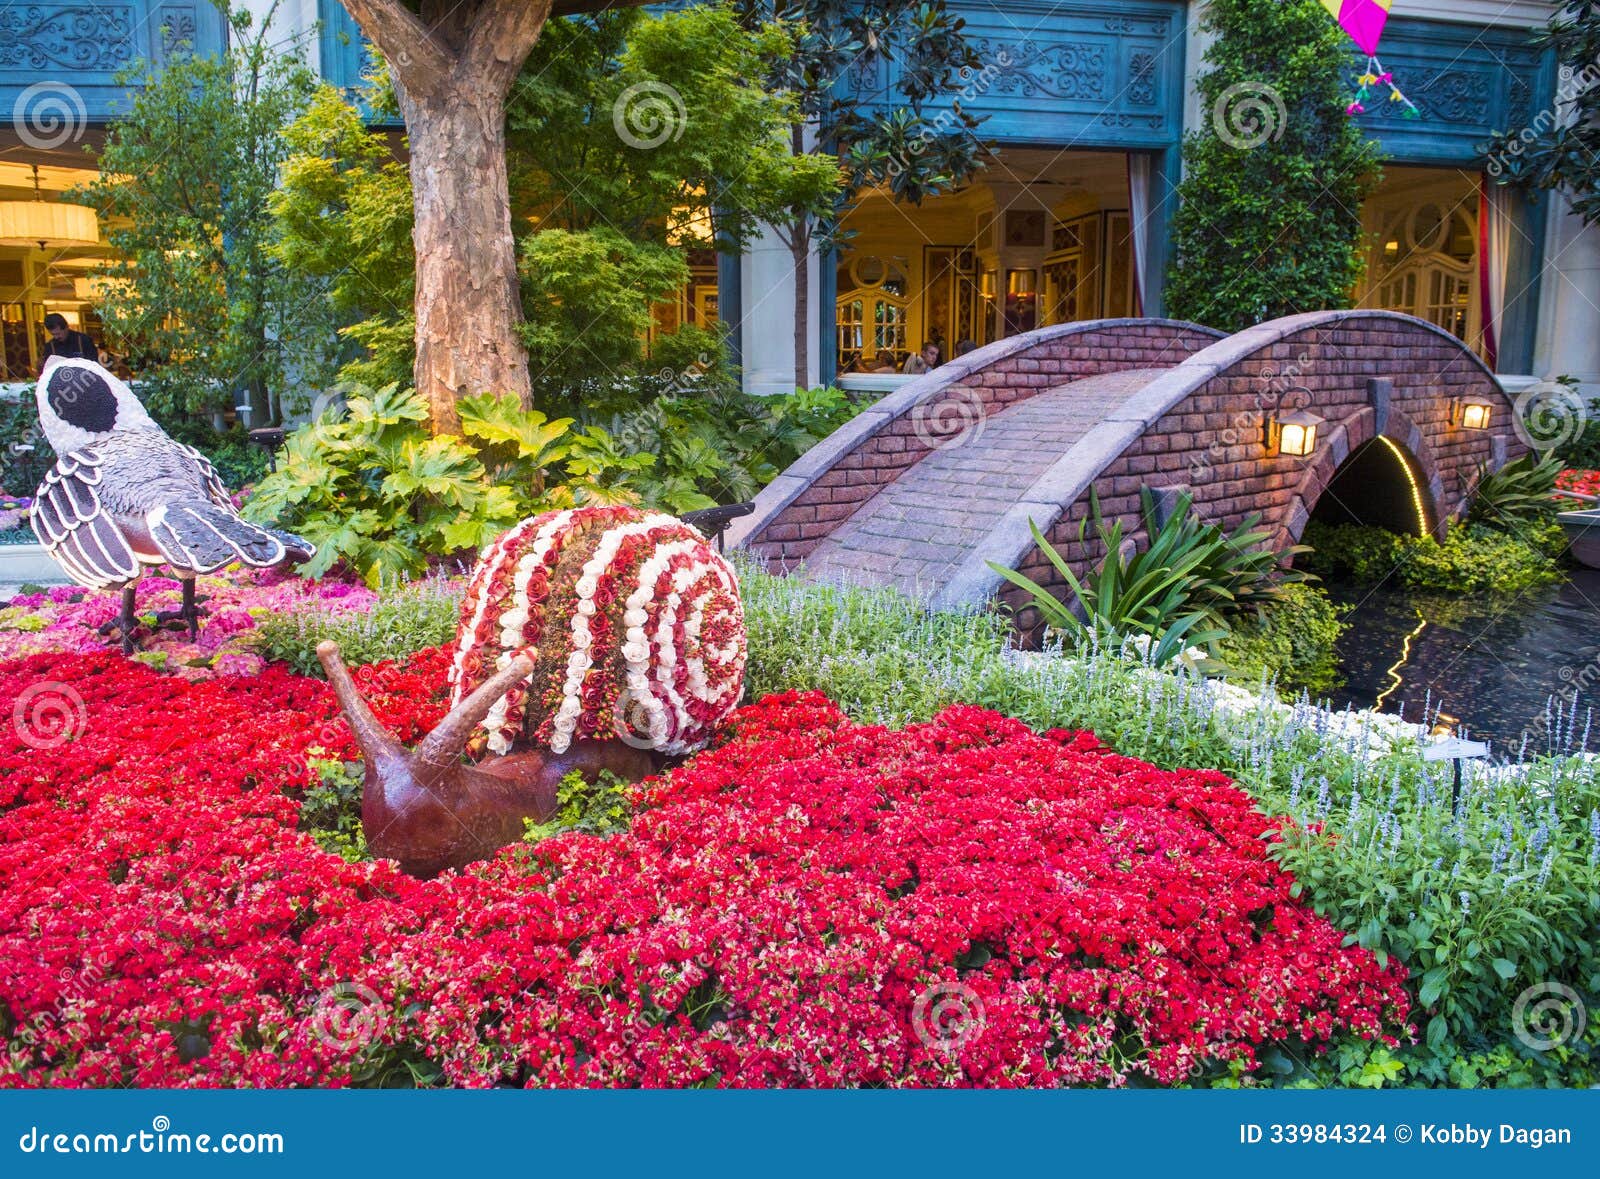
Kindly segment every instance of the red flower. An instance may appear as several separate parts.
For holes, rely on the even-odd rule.
[[[854,724],[819,694],[773,696],[737,712],[721,746],[642,786],[632,831],[605,839],[573,833],[428,883],[410,880],[386,863],[345,863],[295,828],[316,758],[354,756],[325,685],[272,668],[257,678],[187,683],[112,656],[50,657],[0,665],[0,706],[41,683],[69,684],[84,702],[74,739],[52,743],[22,729],[0,733],[0,1025],[8,1040],[8,1085],[337,1085],[371,1075],[380,1062],[427,1061],[458,1085],[1119,1085],[1137,1077],[1180,1083],[1200,1064],[1254,1061],[1263,1042],[1408,1035],[1402,968],[1377,961],[1288,895],[1293,882],[1265,853],[1270,820],[1219,773],[1161,771],[1102,749],[1090,734],[1038,733],[987,710],[962,706],[899,732]],[[448,650],[366,670],[376,714],[411,738],[438,719]]]

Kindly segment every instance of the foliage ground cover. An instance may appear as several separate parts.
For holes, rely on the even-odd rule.
[[[728,743],[643,786],[631,830],[604,838],[574,832],[506,853],[469,873],[418,883],[384,863],[347,863],[297,827],[304,792],[317,783],[316,758],[352,756],[325,685],[273,667],[254,677],[193,683],[105,655],[32,657],[0,667],[0,694],[17,699],[46,676],[75,684],[87,711],[74,741],[4,740],[0,802],[0,1019],[7,1049],[0,1080],[13,1085],[251,1085],[413,1083],[568,1085],[1112,1084],[1250,1075],[1269,1049],[1311,1053],[1349,1031],[1393,1045],[1408,1034],[1402,968],[1381,961],[1291,898],[1294,883],[1266,854],[1273,824],[1219,773],[1159,771],[1067,731],[1041,733],[977,707],[959,707],[897,732],[853,723],[820,694],[778,696],[742,711]],[[438,717],[443,653],[366,671],[377,713],[409,737]],[[956,1025],[928,1015],[928,995],[969,1004],[972,1017]]]
[[[1585,717],[1554,714],[1540,731],[1540,747],[1512,751],[1527,761],[1470,772],[1460,806],[1451,807],[1448,768],[1422,761],[1426,726],[1366,713],[1328,713],[1303,700],[1285,705],[1272,690],[1160,672],[1113,649],[1028,653],[1010,649],[1003,620],[991,614],[928,614],[891,592],[814,587],[744,569],[751,696],[821,689],[859,725],[898,729],[932,722],[952,707],[993,709],[1045,733],[1061,728],[1094,732],[1109,750],[1176,773],[1200,765],[1233,777],[1266,815],[1284,815],[1263,847],[1273,861],[1293,871],[1289,889],[1377,962],[1404,965],[1417,1037],[1394,1045],[1338,1035],[1322,1057],[1288,1046],[1257,1045],[1255,1070],[1213,1058],[1190,1078],[1198,1083],[1531,1085],[1588,1083],[1600,1074],[1600,1034],[1549,1038],[1527,1024],[1525,996],[1550,987],[1559,1001],[1600,993],[1593,918],[1600,905],[1600,795],[1587,749]],[[342,862],[364,859],[358,824],[359,776],[329,702],[319,686],[295,687],[308,770],[253,779],[296,800],[309,845]],[[431,646],[451,638],[456,587],[446,582],[396,597],[372,632],[371,657],[423,647],[414,668],[383,667],[363,673],[384,718],[409,737],[434,722],[445,677]],[[361,611],[307,600],[289,621],[263,621],[253,635],[255,650],[272,658],[303,652],[324,637],[361,640]],[[333,1070],[354,1084],[439,1079],[443,1065],[419,1063],[416,1041],[402,1034]],[[623,791],[564,792],[566,814],[580,830],[607,834],[628,821],[626,801],[662,806]],[[246,698],[296,680],[271,663],[256,678],[214,680],[219,689]],[[382,990],[381,1020],[411,1018],[399,999]],[[321,999],[323,1020],[338,1018],[354,990]],[[439,887],[385,876],[385,896]],[[935,980],[970,986],[971,956]],[[460,878],[505,880],[510,867],[498,864]],[[307,898],[295,910],[306,921],[326,908]],[[403,924],[421,945],[434,944],[409,917]],[[62,770],[47,789],[65,789],[76,771]],[[809,761],[787,769],[808,782],[815,769]],[[741,790],[749,776],[727,775],[721,786]],[[929,839],[956,838],[940,818]],[[795,803],[810,823],[823,822],[802,798]],[[254,701],[247,706],[274,723],[272,708]],[[137,772],[140,757],[116,753]],[[705,1012],[723,1000],[706,991]],[[769,809],[762,822],[788,822]]]
[[[1478,523],[1451,527],[1444,542],[1427,537],[1404,536],[1378,528],[1347,524],[1331,525],[1313,520],[1302,537],[1312,550],[1304,564],[1322,575],[1347,578],[1363,584],[1389,580],[1403,588],[1451,593],[1488,593],[1510,595],[1561,580],[1562,574],[1556,558],[1565,544],[1558,525],[1520,527],[1515,534]]]
[[[761,694],[803,686],[825,692],[855,718],[894,726],[923,719],[958,701],[982,705],[1035,726],[1091,730],[1111,748],[1164,767],[1207,766],[1230,775],[1269,812],[1296,820],[1273,854],[1292,865],[1304,898],[1360,944],[1406,963],[1417,985],[1422,1042],[1401,1052],[1342,1050],[1316,1078],[1324,1084],[1587,1084],[1600,1077],[1600,1028],[1548,1049],[1530,1048],[1521,997],[1552,987],[1564,1018],[1577,1015],[1572,1000],[1600,994],[1600,953],[1594,933],[1600,902],[1600,790],[1583,715],[1551,715],[1537,746],[1508,751],[1520,764],[1469,770],[1461,805],[1452,809],[1448,766],[1421,757],[1428,727],[1370,713],[1332,713],[1302,700],[1285,705],[1267,685],[1256,692],[1189,674],[1165,674],[1107,648],[1036,654],[1010,650],[1004,621],[993,615],[927,614],[892,592],[808,586],[745,571],[751,690]],[[1558,1040],[1532,1032],[1534,1044]]]

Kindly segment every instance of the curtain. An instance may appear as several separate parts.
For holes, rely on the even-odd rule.
[[[1492,370],[1497,370],[1507,289],[1508,259],[1511,242],[1512,221],[1510,203],[1513,196],[1508,189],[1485,176],[1480,178],[1479,236],[1479,275],[1485,361]]]
[[[1149,229],[1151,186],[1153,163],[1151,155],[1140,153],[1129,153],[1127,157],[1130,219],[1130,233],[1133,249],[1133,274],[1135,297],[1135,313],[1142,316],[1145,312],[1145,267],[1149,254]]]

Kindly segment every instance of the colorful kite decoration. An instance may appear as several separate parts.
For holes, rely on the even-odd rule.
[[[1383,68],[1377,57],[1377,50],[1393,0],[1320,0],[1324,6],[1367,56],[1367,67],[1358,79],[1359,90],[1346,112],[1352,116],[1366,112],[1369,96],[1378,86],[1388,86],[1389,102],[1402,104],[1401,117],[1412,118],[1420,117],[1420,112],[1399,89],[1390,73]]]

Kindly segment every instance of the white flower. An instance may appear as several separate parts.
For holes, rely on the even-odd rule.
[[[647,663],[649,656],[648,646],[642,642],[628,642],[622,648],[622,654],[625,660],[632,666],[642,667]]]
[[[579,578],[575,584],[575,591],[580,600],[592,598],[596,592],[598,587],[597,578],[589,574]]]
[[[630,608],[625,612],[623,622],[630,630],[630,638],[633,629],[642,628],[648,620],[648,613],[642,608]]]

